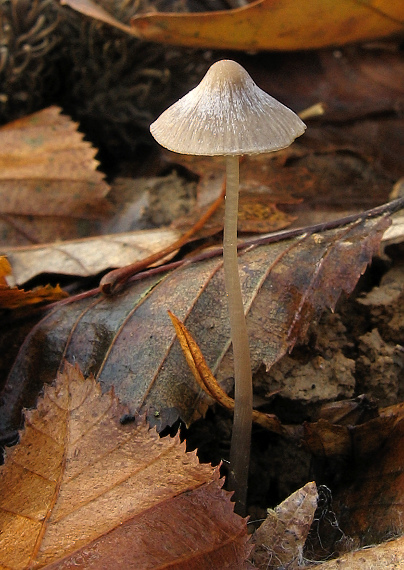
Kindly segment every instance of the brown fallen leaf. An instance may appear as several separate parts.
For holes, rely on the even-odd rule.
[[[230,494],[222,491],[217,469],[199,463],[195,453],[186,453],[178,438],[161,438],[141,421],[138,425],[119,423],[124,411],[112,391],[102,396],[99,385],[91,378],[85,380],[77,366],[66,365],[64,373],[59,374],[55,385],[47,387],[37,409],[26,413],[26,425],[19,444],[7,452],[5,465],[0,468],[0,567],[11,569],[36,568],[133,568],[137,570],[169,566],[174,569],[199,569],[246,568],[245,561],[251,549],[248,543],[245,520],[234,514]]]
[[[362,395],[346,400],[339,400],[322,405],[317,414],[317,419],[325,420],[337,424],[344,426],[351,426],[361,424],[377,417],[378,413],[378,407],[375,401],[362,394]]]
[[[318,496],[316,484],[311,482],[295,492],[274,509],[268,509],[267,518],[257,530],[254,535],[255,546],[252,557],[255,566],[266,570],[284,568],[292,569],[301,567],[303,559],[303,548],[312,524],[317,506]]]
[[[4,390],[0,416],[0,432],[8,432],[19,425],[21,405],[31,406],[43,382],[51,382],[64,358],[76,360],[83,368],[85,374],[93,373],[106,391],[113,385],[118,396],[131,412],[146,410],[150,422],[161,427],[172,424],[179,416],[188,424],[203,415],[211,402],[197,385],[182,354],[167,312],[173,309],[195,338],[210,368],[225,391],[230,389],[233,372],[228,319],[221,258],[214,257],[197,263],[187,263],[171,272],[149,274],[115,296],[108,298],[102,296],[85,298],[53,309],[29,334],[10,373]],[[387,214],[402,206],[402,200],[375,210],[373,214],[365,213],[349,223],[326,231],[299,233],[287,240],[275,241],[275,235],[267,239],[274,242],[248,248],[240,254],[240,270],[254,370],[263,364],[268,368],[297,343],[303,341],[310,323],[327,307],[334,308],[341,291],[351,292],[373,256],[378,250],[381,237],[390,222]]]
[[[347,0],[337,3],[330,0],[313,0],[309,3],[302,1],[281,0],[275,3],[271,0],[256,0],[242,7],[231,10],[190,14],[153,13],[133,17],[129,30],[90,0],[62,0],[61,4],[68,5],[82,13],[119,28],[144,40],[175,45],[216,49],[259,50],[286,50],[315,48],[338,45],[382,37],[403,31],[404,10],[400,3],[392,3],[387,0],[372,0],[366,3]]]
[[[396,418],[393,416],[389,417],[378,417],[356,426],[339,425],[322,419],[317,422],[305,422],[303,426],[304,430],[304,434],[302,442],[313,456],[322,457],[351,457],[357,460],[366,457],[378,450],[391,434],[393,430]]]
[[[96,170],[98,163],[94,158],[96,151],[88,142],[83,141],[83,135],[77,131],[77,125],[61,113],[58,107],[51,107],[15,121],[0,128],[0,213],[2,236],[2,242],[9,245],[13,243],[42,242],[67,237],[81,236],[83,221],[94,225],[96,220],[105,216],[109,209],[109,205],[105,198],[109,188],[102,173]]]
[[[62,290],[58,284],[56,287],[49,285],[36,287],[32,290],[28,291],[14,287],[10,287],[7,283],[6,278],[11,275],[12,271],[11,267],[8,261],[5,257],[0,257],[0,309],[18,309],[29,306],[41,304],[45,302],[54,302],[68,297],[68,293]]]

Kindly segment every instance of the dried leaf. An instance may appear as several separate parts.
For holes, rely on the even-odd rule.
[[[311,482],[292,494],[273,510],[269,509],[266,519],[254,534],[255,549],[252,556],[255,566],[268,570],[280,568],[286,568],[291,569],[301,567],[303,548],[312,524],[317,505],[318,495],[315,482]]]
[[[260,50],[296,50],[339,45],[382,37],[403,31],[404,7],[399,3],[393,4],[387,0],[372,0],[366,3],[353,0],[346,0],[337,3],[332,0],[313,0],[309,3],[302,1],[279,0],[276,4],[271,0],[256,0],[240,8],[226,11],[186,14],[151,13],[134,17],[132,21],[133,33],[145,40],[169,44],[216,49]]]
[[[89,276],[95,275],[112,267],[121,267],[141,260],[167,247],[176,241],[180,236],[180,232],[172,229],[160,229],[156,230],[146,230],[121,234],[105,235],[98,237],[33,246],[24,246],[13,248],[3,248],[3,251],[11,262],[16,283],[21,284],[41,273],[50,273],[64,275]]]
[[[31,291],[27,291],[14,287],[10,287],[7,283],[6,277],[11,275],[11,266],[5,257],[0,257],[0,309],[15,309],[40,304],[46,302],[55,302],[67,297],[69,295],[58,286],[54,287],[50,285],[37,287]]]
[[[25,397],[25,405],[32,405],[41,381],[51,382],[63,357],[74,359],[83,367],[85,374],[93,373],[106,390],[113,386],[122,402],[133,411],[147,410],[149,421],[162,427],[173,423],[179,416],[188,424],[205,413],[208,403],[189,370],[178,343],[167,311],[172,308],[194,336],[210,368],[222,387],[228,391],[233,372],[228,318],[221,258],[212,258],[199,263],[187,264],[170,273],[154,274],[137,281],[116,297],[86,298],[53,310],[28,336],[11,371],[4,393],[0,416],[0,429],[9,429],[19,423],[21,399]],[[268,368],[299,341],[303,341],[310,323],[327,307],[334,308],[341,291],[351,292],[360,276],[378,249],[381,237],[389,223],[388,215],[369,217],[365,214],[349,224],[319,233],[307,233],[294,238],[247,249],[240,256],[240,271],[254,370],[264,363]],[[384,211],[392,211],[402,203],[398,202],[384,206]],[[30,394],[21,396],[26,389]]]
[[[119,28],[144,40],[183,46],[217,49],[254,50],[287,50],[325,47],[377,38],[401,32],[403,28],[404,9],[400,3],[391,4],[388,0],[372,0],[366,3],[353,0],[346,0],[336,3],[331,0],[315,0],[309,3],[303,1],[279,0],[275,3],[271,0],[256,0],[242,7],[231,10],[189,14],[183,13],[152,13],[133,17],[131,29],[116,20],[90,0],[61,0],[62,5],[68,5],[82,13]]]
[[[119,420],[125,411],[111,391],[102,396],[99,386],[92,378],[85,380],[78,367],[67,365],[64,373],[60,374],[54,387],[47,387],[36,411],[26,412],[26,427],[17,446],[7,452],[6,462],[0,471],[0,524],[2,531],[0,546],[0,565],[11,569],[40,567],[55,568],[134,568],[134,560],[138,570],[168,565],[172,568],[244,568],[249,551],[245,521],[234,514],[228,493],[222,492],[217,469],[198,463],[195,453],[186,453],[178,438],[161,438],[143,423],[135,427],[132,423],[122,425]]]
[[[98,163],[94,158],[96,151],[89,143],[82,140],[83,135],[77,132],[77,125],[68,118],[60,114],[60,108],[51,107],[8,124],[0,128],[0,213],[2,218],[3,242],[12,245],[10,228],[19,232],[21,240],[26,244],[28,236],[31,241],[49,241],[63,237],[66,231],[70,231],[70,237],[81,234],[80,224],[105,216],[109,209],[105,196],[109,190],[102,173],[96,170]]]
[[[322,419],[317,422],[310,423],[304,422],[304,434],[303,441],[305,445],[314,456],[323,457],[355,457],[357,460],[377,451],[390,435],[393,430],[395,421],[395,417],[378,417],[357,426],[337,425]]]

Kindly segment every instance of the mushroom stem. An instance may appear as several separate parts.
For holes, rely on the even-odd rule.
[[[226,158],[226,195],[224,229],[223,254],[225,284],[227,293],[234,364],[235,386],[235,403],[230,456],[230,464],[229,487],[235,491],[234,496],[236,503],[235,511],[245,517],[250,453],[252,414],[252,378],[249,343],[238,269],[237,240],[237,228],[239,185],[239,156],[228,156]]]

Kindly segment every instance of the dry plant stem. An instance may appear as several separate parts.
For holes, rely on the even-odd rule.
[[[238,269],[237,240],[237,227],[239,184],[239,156],[226,156],[226,192],[223,255],[225,280],[228,302],[233,353],[235,382],[235,402],[230,457],[230,466],[229,485],[230,489],[235,491],[234,498],[236,502],[235,511],[244,517],[246,513],[247,483],[248,479],[252,417],[252,379],[249,344]]]

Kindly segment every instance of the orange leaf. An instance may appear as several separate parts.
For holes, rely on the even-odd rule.
[[[91,0],[61,0],[61,5],[68,5],[77,11],[123,30],[143,40],[181,46],[221,49],[252,50],[287,50],[317,48],[379,38],[403,31],[404,5],[400,2],[392,3],[388,0],[339,0],[313,0],[309,2],[302,0],[256,0],[242,7],[231,10],[194,13],[152,13],[137,16],[132,19],[131,28],[118,21]]]
[[[57,301],[68,296],[66,292],[62,290],[59,286],[53,287],[49,285],[37,287],[31,291],[27,291],[13,287],[9,287],[6,277],[11,274],[11,267],[8,261],[5,257],[0,257],[0,309],[16,309],[30,305],[34,305],[46,302]]]
[[[196,569],[245,568],[245,560],[249,553],[245,521],[234,514],[230,494],[222,491],[217,469],[199,463],[195,453],[187,453],[178,438],[161,438],[142,422],[138,425],[120,423],[124,409],[111,391],[103,396],[99,385],[93,378],[84,379],[78,367],[66,365],[65,372],[58,375],[55,387],[47,387],[37,409],[26,414],[26,426],[18,446],[7,452],[6,462],[0,471],[0,567],[9,569],[38,568],[135,568],[139,570],[149,568]]]
[[[6,277],[9,275],[11,275],[12,271],[10,264],[7,259],[7,258],[3,256],[1,257],[0,258],[0,290],[4,287],[9,287]]]
[[[356,0],[313,0],[309,2],[302,0],[258,0],[243,7],[232,10],[191,14],[177,14],[155,13],[138,16],[132,19],[133,33],[149,41],[178,45],[219,49],[260,50],[289,50],[315,48],[367,40],[403,32],[404,4],[400,2],[392,3],[388,0],[371,0],[367,2]]]

